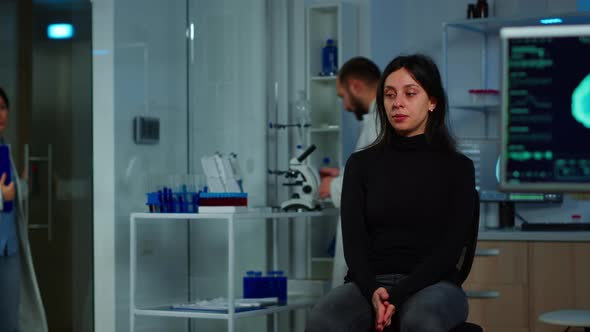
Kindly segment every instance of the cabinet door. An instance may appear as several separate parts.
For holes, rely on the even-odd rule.
[[[586,243],[542,242],[530,243],[530,285],[531,293],[530,298],[531,308],[530,323],[534,332],[561,332],[566,327],[546,324],[539,321],[538,316],[545,312],[566,309],[581,309],[590,307],[590,268],[588,262],[590,255],[590,244]],[[582,329],[570,329],[570,331],[582,331]]]
[[[519,332],[528,331],[528,295],[527,272],[527,244],[523,242],[479,241],[477,246],[478,254],[475,258],[471,272],[464,286],[465,291],[471,292],[491,292],[496,293],[497,297],[486,298],[470,297],[469,302],[469,320],[483,326],[486,332]]]
[[[577,307],[586,309],[590,308],[590,243],[577,243],[573,245],[574,249],[574,262],[575,302]]]
[[[473,283],[478,284],[500,283],[501,284],[525,284],[527,281],[527,244],[523,242],[491,241],[478,241],[476,255],[470,274],[464,285],[468,286]]]
[[[526,331],[528,328],[528,291],[525,284],[516,285],[496,284],[490,283],[474,285],[481,290],[492,290],[498,293],[498,297],[492,298],[469,298],[469,312],[468,321],[476,323],[484,327],[486,332],[493,331]]]

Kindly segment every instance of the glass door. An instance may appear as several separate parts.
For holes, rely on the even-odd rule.
[[[92,103],[91,2],[85,1],[0,0],[0,5],[8,11],[1,11],[10,24],[9,30],[2,28],[2,39],[13,46],[0,50],[3,65],[0,69],[0,78],[10,96],[15,102],[11,108],[10,123],[6,139],[11,145],[17,168],[27,173],[29,193],[26,205],[29,227],[29,238],[33,261],[50,331],[92,331],[93,326],[92,179]]]
[[[248,194],[248,206],[265,206],[267,169],[266,160],[266,111],[268,58],[267,53],[267,32],[269,19],[267,8],[269,0],[188,0],[189,42],[188,86],[189,96],[190,148],[191,172],[202,175],[201,158],[217,151],[225,155],[236,152],[243,175],[244,189]],[[227,249],[219,246],[227,241],[227,235],[218,226],[211,223],[193,223],[190,232],[190,253],[191,299],[214,297],[227,297]],[[237,298],[241,297],[242,277],[247,270],[266,270],[266,263],[265,222],[240,223],[236,228],[236,262],[234,279]],[[191,331],[219,331],[227,329],[227,322],[214,320],[193,320],[191,324]],[[237,330],[266,331],[266,317],[258,317],[248,320],[238,320],[236,324]],[[254,241],[249,240],[248,236],[256,236]]]

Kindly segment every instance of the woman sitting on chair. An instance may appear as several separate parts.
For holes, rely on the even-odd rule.
[[[397,57],[386,67],[380,82],[377,99],[381,131],[377,139],[368,149],[354,153],[349,159],[345,168],[341,207],[342,229],[345,259],[349,268],[345,284],[334,289],[321,299],[311,311],[305,331],[379,331],[395,329],[404,332],[415,331],[446,332],[466,320],[468,312],[467,299],[456,276],[462,251],[468,237],[474,209],[474,167],[472,161],[458,152],[445,124],[447,103],[438,68],[429,57],[417,54]]]

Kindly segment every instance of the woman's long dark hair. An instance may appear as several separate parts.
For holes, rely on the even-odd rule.
[[[380,125],[379,135],[373,145],[381,145],[386,144],[397,135],[394,129],[389,123],[384,104],[384,89],[385,81],[390,74],[404,67],[426,92],[428,96],[436,101],[436,108],[429,114],[426,125],[425,133],[427,141],[430,145],[438,150],[449,152],[456,152],[455,140],[450,134],[445,121],[448,110],[447,100],[438,68],[431,58],[422,54],[409,55],[399,56],[393,59],[387,66],[382,74],[377,93],[377,106]]]
[[[0,96],[4,101],[7,108],[8,110],[9,108],[9,100],[5,92],[1,86],[0,89]]]

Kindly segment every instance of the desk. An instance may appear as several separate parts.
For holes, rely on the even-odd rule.
[[[268,307],[264,309],[240,312],[236,312],[234,300],[237,295],[235,289],[237,276],[235,269],[236,253],[235,242],[236,238],[235,229],[236,222],[246,222],[256,220],[273,220],[273,248],[272,255],[273,259],[272,270],[278,270],[278,236],[276,224],[279,220],[303,219],[307,222],[314,218],[326,216],[331,216],[335,217],[339,215],[339,209],[326,209],[321,211],[295,212],[251,211],[237,212],[211,213],[132,213],[130,217],[130,262],[129,266],[130,284],[129,288],[130,294],[130,331],[135,331],[136,316],[218,319],[227,320],[228,324],[227,331],[231,332],[235,331],[235,320],[241,318],[264,315],[310,307],[317,302],[318,296],[306,295],[288,299],[287,304]],[[186,290],[187,298],[175,299],[175,303],[167,303],[166,299],[153,305],[154,299],[150,299],[150,304],[136,303],[137,293],[136,289],[142,275],[138,275],[138,228],[147,224],[162,224],[163,220],[167,223],[185,223],[210,222],[215,220],[227,222],[227,232],[228,236],[227,245],[228,250],[227,269],[227,298],[229,305],[227,312],[212,312],[173,310],[170,305],[181,301],[189,301],[190,291]],[[278,331],[276,318],[274,331]],[[190,283],[187,279],[186,286]],[[190,278],[190,273],[186,276]]]
[[[541,314],[539,317],[540,321],[545,323],[564,326],[573,327],[584,327],[585,332],[590,332],[590,310],[560,310],[556,311],[553,311]]]

